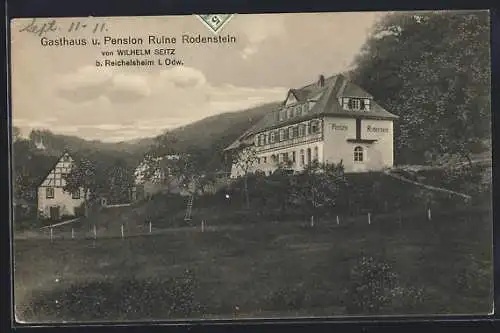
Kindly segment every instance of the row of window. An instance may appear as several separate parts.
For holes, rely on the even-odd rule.
[[[292,106],[286,108],[281,110],[279,113],[279,121],[283,121],[297,117],[299,117],[308,113],[310,109],[310,107],[309,102],[305,102],[307,103],[304,103]]]
[[[370,109],[370,99],[356,98],[342,98],[343,109],[347,110],[360,111],[369,111]]]
[[[308,113],[312,107],[311,102],[303,103],[288,107],[279,111],[279,121],[283,121],[294,118],[302,116]],[[348,98],[342,98],[342,105],[344,110],[363,111],[369,111],[371,102],[369,98],[354,98],[350,97]]]
[[[279,163],[283,163],[290,162],[293,164],[297,163],[297,155],[296,151],[291,151],[293,152],[288,152],[276,154],[269,155],[269,161],[274,164]],[[310,164],[312,160],[318,161],[319,157],[319,151],[318,147],[314,147],[314,149],[308,148],[306,150],[302,149],[299,152],[299,161],[301,166],[305,165],[307,159],[307,164]],[[268,163],[268,156],[264,156],[257,159],[258,164],[264,164]]]
[[[306,150],[302,149],[299,152],[299,161],[301,166],[306,165],[306,157],[307,159],[307,164],[311,163],[311,161],[318,161],[319,157],[319,152],[318,147],[315,147],[313,151],[311,148],[307,148]],[[296,151],[295,151],[278,154],[272,154],[270,157],[270,163],[281,163],[291,161],[294,165],[297,161]],[[354,147],[354,153],[353,160],[356,162],[363,162],[364,158],[364,149],[360,146]],[[257,159],[258,164],[264,164],[268,163],[268,159],[266,155]],[[314,152],[314,155],[311,153]]]
[[[46,190],[46,198],[49,199],[53,199],[55,196],[54,188],[52,187],[47,187]],[[80,191],[76,191],[72,193],[72,199],[80,199]]]
[[[273,143],[280,142],[290,139],[307,136],[305,135],[320,133],[321,131],[321,124],[319,120],[313,120],[313,121],[302,123],[277,130],[273,130],[269,132],[257,135],[255,141],[256,146],[260,146]]]

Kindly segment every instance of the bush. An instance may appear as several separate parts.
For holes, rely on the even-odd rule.
[[[387,263],[380,262],[371,257],[367,257],[363,256],[355,266],[351,269],[350,276],[350,280],[349,284],[345,290],[345,302],[347,312],[351,314],[370,314],[379,312],[381,308],[389,304],[398,282],[398,276]]]
[[[22,320],[28,321],[47,320],[47,318],[57,318],[57,320],[75,321],[82,320],[115,320],[119,319],[132,320],[161,319],[177,319],[193,317],[201,313],[201,306],[196,299],[196,291],[198,284],[196,277],[192,271],[187,270],[181,276],[165,279],[157,278],[149,279],[129,278],[125,279],[83,282],[72,285],[68,288],[47,292],[41,292],[36,295],[30,304],[20,304],[23,313],[18,313]],[[37,318],[26,318],[28,314]]]
[[[344,303],[348,313],[357,315],[398,312],[399,313],[404,312],[409,313],[424,310],[417,307],[422,305],[424,300],[425,294],[424,289],[416,286],[407,286],[402,284],[398,274],[394,272],[391,266],[383,261],[379,261],[371,257],[363,256],[359,261],[352,269],[350,273],[350,281],[348,285],[344,290]]]

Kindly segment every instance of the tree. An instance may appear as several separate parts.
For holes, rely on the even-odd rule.
[[[316,161],[306,166],[304,170],[292,178],[291,191],[291,196],[290,200],[304,207],[313,218],[316,214],[318,209],[331,208],[336,206],[338,199],[346,185],[346,181],[344,175],[344,168],[342,162],[338,164],[322,164]]]
[[[258,158],[255,150],[252,146],[248,146],[239,150],[234,157],[234,162],[235,168],[240,171],[242,178],[243,176],[244,190],[245,200],[247,208],[250,208],[250,202],[248,186],[248,175],[253,169],[253,167],[256,163]]]
[[[64,175],[65,182],[64,191],[71,193],[79,192],[83,192],[84,204],[84,214],[87,218],[88,214],[89,202],[94,200],[103,189],[103,184],[97,181],[97,176],[96,163],[86,158],[81,158],[78,162],[73,165],[69,173]]]
[[[37,154],[31,141],[19,137],[12,145],[12,177],[14,197],[17,199],[23,199],[32,202],[36,199],[36,191],[41,182],[53,166],[58,159],[55,157],[42,154]]]
[[[155,138],[154,142],[144,156],[142,163],[142,176],[144,180],[163,185],[165,189],[169,192],[180,185],[180,171],[183,167],[184,161],[181,160],[181,156],[175,148],[178,140],[174,135],[169,132],[165,132],[165,133]]]
[[[106,174],[108,198],[110,202],[119,203],[125,203],[130,201],[130,191],[134,184],[133,170],[129,167],[128,167],[123,159],[115,159],[114,163],[106,169]]]
[[[457,154],[469,160],[470,146],[476,142],[490,138],[490,124],[491,120],[490,99],[491,92],[490,77],[490,49],[489,16],[487,11],[470,12],[415,12],[393,13],[385,16],[376,24],[370,37],[355,61],[355,68],[351,74],[353,80],[372,94],[383,107],[400,116],[395,126],[396,156],[398,162],[411,163],[419,163],[424,160],[433,160],[444,154]]]

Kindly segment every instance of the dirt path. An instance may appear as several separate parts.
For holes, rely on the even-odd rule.
[[[429,190],[434,191],[445,193],[461,197],[467,201],[471,200],[471,196],[466,194],[454,191],[444,188],[437,187],[422,183],[408,179],[402,176],[393,174],[390,170],[387,170],[383,172],[388,176],[398,180],[418,186]]]

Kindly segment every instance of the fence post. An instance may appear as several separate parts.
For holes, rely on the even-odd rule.
[[[201,232],[204,232],[204,220],[202,220],[201,223]]]
[[[149,233],[152,233],[152,223],[150,220],[149,225]]]
[[[370,226],[371,222],[371,213],[368,213],[368,223]]]

